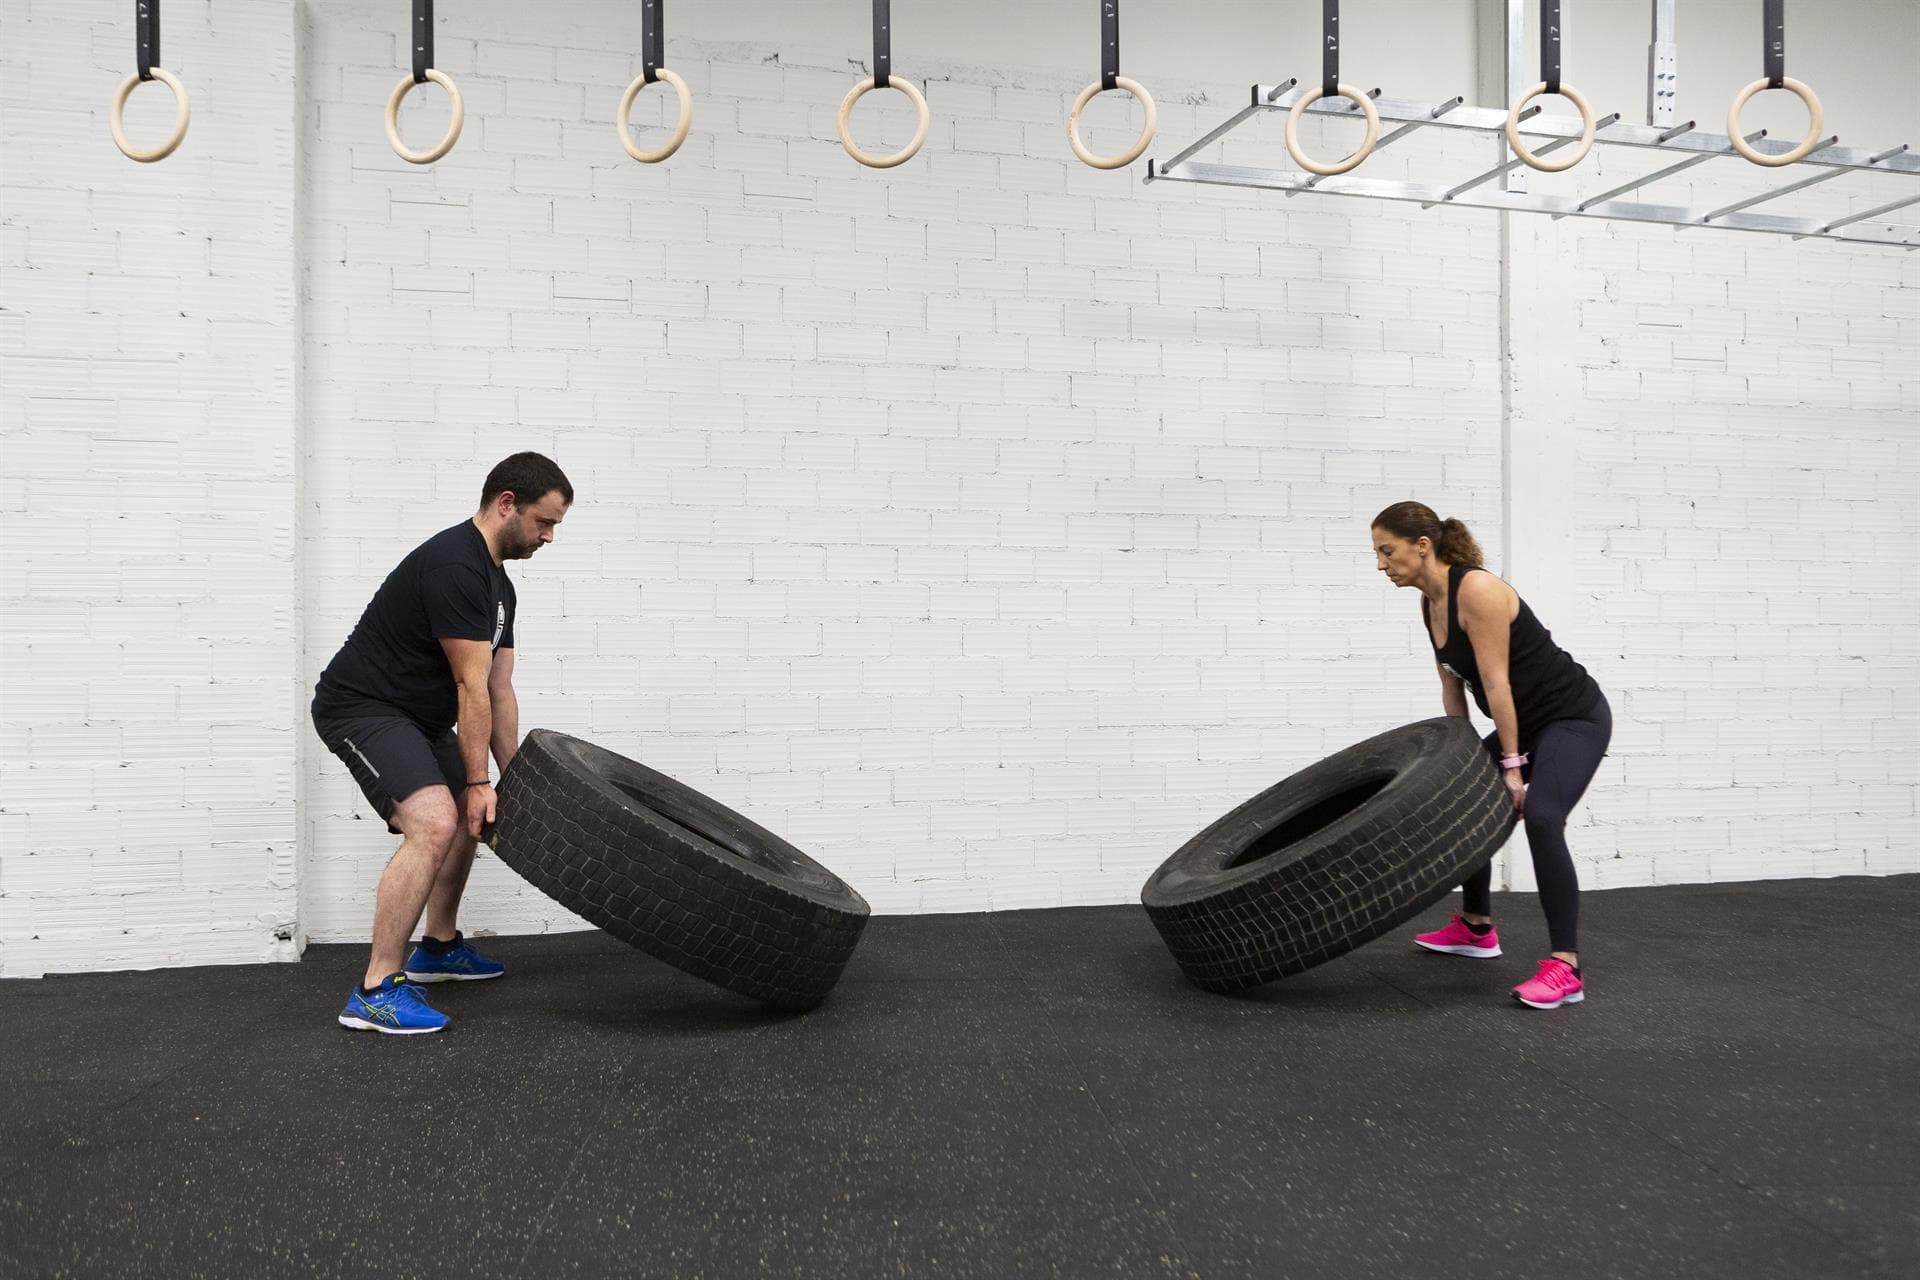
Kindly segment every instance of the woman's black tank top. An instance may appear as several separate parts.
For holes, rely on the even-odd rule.
[[[1554,720],[1578,717],[1590,709],[1601,694],[1599,686],[1584,668],[1555,643],[1522,598],[1509,632],[1508,677],[1517,716],[1520,752],[1530,752],[1540,730]],[[1481,712],[1492,718],[1470,639],[1459,624],[1457,602],[1462,578],[1479,566],[1455,565],[1450,566],[1446,644],[1435,648],[1436,659],[1450,672],[1465,682]],[[1422,611],[1431,644],[1430,602],[1422,595]]]

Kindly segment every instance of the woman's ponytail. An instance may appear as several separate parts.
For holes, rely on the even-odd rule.
[[[1407,501],[1390,505],[1373,520],[1372,524],[1410,542],[1426,537],[1432,542],[1437,556],[1445,563],[1484,567],[1484,557],[1481,549],[1464,522],[1456,518],[1440,519],[1432,509],[1419,502]]]
[[[1441,537],[1435,542],[1440,559],[1449,564],[1458,564],[1484,568],[1484,556],[1477,542],[1463,521],[1450,517],[1441,522]]]

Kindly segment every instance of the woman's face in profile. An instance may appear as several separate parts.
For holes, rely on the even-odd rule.
[[[1414,585],[1417,581],[1424,561],[1431,553],[1431,543],[1424,537],[1411,542],[1379,527],[1375,527],[1371,530],[1377,568],[1397,586]]]

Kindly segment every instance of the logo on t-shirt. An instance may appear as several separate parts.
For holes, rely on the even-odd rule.
[[[496,627],[492,642],[492,647],[497,650],[503,636],[506,624],[506,611],[504,602],[497,602]]]
[[[1451,664],[1443,661],[1440,665],[1446,670],[1448,674],[1470,686],[1471,682],[1459,672],[1454,669]]]

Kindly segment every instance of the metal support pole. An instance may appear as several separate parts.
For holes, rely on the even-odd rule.
[[[1465,182],[1447,190],[1442,196],[1440,202],[1451,201],[1454,197],[1512,169],[1525,163],[1516,157],[1495,168],[1479,174]],[[1559,139],[1548,143],[1535,150],[1536,156],[1543,156],[1573,143],[1570,139]]]
[[[1819,229],[1823,232],[1830,232],[1840,227],[1875,218],[1882,214],[1920,202],[1920,195],[1914,195],[1890,202],[1858,214],[1851,215],[1826,224]]]
[[[1526,64],[1524,35],[1526,0],[1506,0],[1506,72],[1503,105],[1511,104],[1527,86],[1534,82]],[[1497,141],[1498,167],[1486,176],[1505,172],[1504,189],[1510,193],[1526,193],[1528,169],[1506,163],[1516,157],[1502,134]]]
[[[1687,230],[1695,226],[1703,226],[1716,219],[1781,195],[1787,194],[1825,179],[1849,171],[1842,168],[1781,188],[1777,188],[1726,206],[1702,213],[1697,223],[1692,223],[1678,229]],[[1812,156],[1837,143],[1837,135],[1833,135],[1817,143],[1808,154]]]
[[[1502,173],[1526,162],[1516,157],[1498,168],[1481,173],[1468,181],[1448,190],[1441,199],[1449,202],[1456,196]],[[1535,149],[1533,154],[1538,158],[1576,142],[1578,138],[1560,138]],[[1594,121],[1596,133],[1617,122],[1620,117],[1617,112]]]
[[[1576,212],[1581,212],[1632,191],[1724,155],[1733,155],[1731,146],[1722,152],[1701,154],[1649,174],[1585,200],[1577,206]],[[1745,140],[1751,144],[1766,136],[1766,130],[1762,129],[1746,135]],[[1571,215],[1565,214],[1553,214],[1555,220]]]
[[[1674,122],[1677,90],[1677,45],[1675,41],[1675,0],[1652,0],[1652,42],[1649,47],[1648,96],[1648,124],[1656,127],[1670,125]]]
[[[1845,175],[1856,170],[1836,167],[1830,168],[1794,183],[1765,192],[1713,210],[1702,216],[1702,222],[1709,222],[1725,214],[1744,209],[1763,202],[1778,198]],[[1901,145],[1871,158],[1868,163],[1872,164],[1905,152],[1908,144]],[[1837,139],[1829,139],[1828,146]]]
[[[1237,112],[1223,124],[1207,133],[1163,164],[1157,166],[1160,172],[1173,168],[1236,128],[1250,116],[1262,109],[1260,90],[1255,85],[1253,93],[1253,103]],[[1297,81],[1289,80],[1269,96],[1269,101],[1292,87]],[[1152,181],[1156,178],[1156,164],[1150,160],[1147,181]]]
[[[1416,121],[1405,124],[1380,138],[1372,149],[1376,152],[1422,127],[1425,122]],[[1430,114],[1430,119],[1437,119],[1465,102],[1462,95],[1434,106]],[[1313,175],[1308,177],[1303,186],[1307,188],[1314,187],[1324,180],[1324,175]],[[1379,97],[1379,89],[1368,96]],[[1299,192],[1288,191],[1289,198]]]

